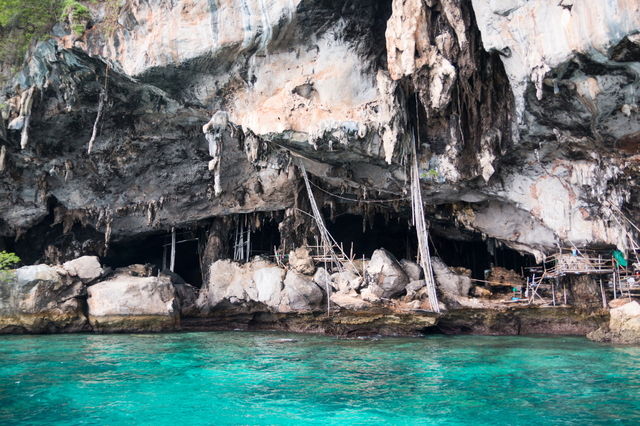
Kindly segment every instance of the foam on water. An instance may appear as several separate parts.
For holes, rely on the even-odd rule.
[[[525,337],[431,336],[420,338],[344,339],[324,336],[278,333],[216,332],[139,335],[0,336],[0,424],[5,425],[242,425],[359,425],[382,424],[405,425],[640,425],[640,348],[597,345],[581,337]]]

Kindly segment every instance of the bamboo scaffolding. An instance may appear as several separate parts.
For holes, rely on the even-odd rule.
[[[420,263],[424,272],[430,306],[433,312],[440,313],[437,296],[436,289],[428,243],[428,232],[424,218],[423,203],[418,170],[417,154],[415,146],[415,134],[412,139],[412,156],[413,158],[411,176],[411,195],[412,203],[413,223],[416,228],[418,239],[418,246],[420,257]]]

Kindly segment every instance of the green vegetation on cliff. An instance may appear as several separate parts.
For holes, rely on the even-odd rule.
[[[43,38],[55,23],[61,15],[63,4],[62,0],[0,0],[0,61],[6,66],[16,67],[20,65],[22,61],[30,43],[35,39]]]

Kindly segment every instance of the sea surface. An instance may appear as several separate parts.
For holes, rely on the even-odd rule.
[[[455,336],[434,335],[425,337],[349,339],[325,336],[269,332],[207,332],[199,333],[99,335],[0,336],[0,425],[190,425],[581,425],[640,425],[640,347],[598,345],[583,338],[547,336],[515,337]]]

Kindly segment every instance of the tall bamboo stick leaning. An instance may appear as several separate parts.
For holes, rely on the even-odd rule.
[[[418,247],[420,255],[420,262],[424,271],[426,284],[428,291],[428,296],[432,311],[439,313],[440,311],[437,298],[436,288],[428,245],[428,232],[424,217],[423,204],[418,169],[417,154],[415,146],[415,134],[412,139],[412,154],[413,160],[412,164],[411,181],[413,223],[416,228],[418,239]]]

